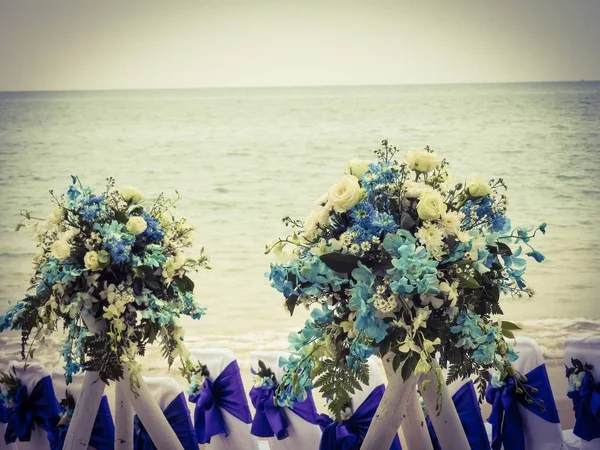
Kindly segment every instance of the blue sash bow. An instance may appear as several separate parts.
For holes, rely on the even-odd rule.
[[[473,383],[470,379],[468,382],[464,384],[453,394],[452,399],[456,409],[471,450],[490,450],[490,445],[482,416],[481,411]],[[431,422],[429,417],[426,418],[427,424],[432,441],[435,450],[442,450]]]
[[[385,390],[384,386],[380,385],[375,388],[353,414],[349,419],[345,420],[340,424],[324,414],[318,415],[318,422],[323,434],[320,443],[319,450],[359,450],[365,437],[371,422]],[[401,450],[400,444],[397,434],[389,449],[392,450]]]
[[[0,403],[0,423],[7,423],[8,419],[8,409],[1,400]]]
[[[568,397],[572,399],[576,419],[573,433],[577,436],[586,441],[590,441],[594,439],[600,438],[600,383],[595,383],[593,375],[586,371],[579,390],[571,391],[567,393]]]
[[[250,391],[250,398],[256,410],[255,416],[252,420],[251,434],[260,437],[275,437],[279,440],[286,439],[289,435],[287,429],[288,424],[283,409],[279,406],[274,404],[273,398],[276,387],[270,388],[264,387],[253,387]],[[317,424],[317,416],[316,407],[310,390],[306,399],[302,402],[295,403],[291,411],[306,421],[313,424]]]
[[[184,394],[180,393],[165,409],[163,412],[167,421],[177,436],[184,449],[185,450],[198,450],[198,444],[192,423]],[[146,429],[137,416],[135,416],[135,425],[134,450],[156,450],[156,449]]]
[[[35,424],[47,432],[52,430],[59,421],[60,407],[55,397],[52,382],[50,376],[46,376],[37,383],[29,396],[25,385],[21,385],[17,390],[14,399],[14,406],[8,410],[8,416],[7,425],[4,437],[6,444],[14,443],[17,439],[24,442],[30,441],[32,430]]]
[[[114,440],[115,428],[107,398],[103,395],[99,407],[90,437],[89,445],[97,450],[114,450]],[[60,426],[54,428],[48,435],[51,450],[62,450],[69,426]]]
[[[207,377],[199,393],[189,396],[189,401],[196,404],[194,415],[194,420],[197,439],[200,444],[210,443],[211,437],[220,434],[229,435],[221,411],[221,407],[243,422],[249,424],[252,420],[250,410],[246,398],[238,364],[235,360],[228,365],[214,381]]]
[[[513,378],[509,378],[506,386],[497,388],[489,384],[486,394],[486,401],[492,405],[492,410],[488,420],[492,425],[492,450],[499,450],[503,446],[505,450],[525,450],[525,441],[523,424],[518,405],[521,405],[536,415],[551,423],[559,423],[558,413],[552,393],[545,365],[544,363],[526,374],[528,387],[525,389],[536,388],[537,392],[531,395],[535,398],[543,401],[544,410],[536,403],[532,404],[526,403],[525,396],[516,394],[516,386]]]

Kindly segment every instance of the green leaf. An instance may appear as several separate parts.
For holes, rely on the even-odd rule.
[[[22,223],[18,223],[16,226],[15,231],[19,232],[18,231],[22,228],[26,226]]]
[[[176,278],[173,279],[180,291],[184,293],[193,291],[194,287],[194,284],[192,280],[188,277],[186,275]]]
[[[481,286],[474,277],[473,277],[464,271],[456,275],[460,283],[464,286],[471,289],[479,289],[482,287]]]
[[[401,371],[401,375],[404,381],[408,380],[413,373],[417,365],[419,359],[418,355],[413,355],[411,356],[405,361]]]
[[[354,255],[347,255],[339,253],[334,253],[325,254],[320,256],[320,258],[328,267],[336,272],[341,273],[351,273],[354,269],[358,267],[359,258]]]
[[[520,330],[521,328],[519,326],[512,322],[503,320],[501,323],[502,325],[502,330]]]
[[[291,294],[285,301],[285,306],[291,317],[293,315],[295,307],[296,307],[296,303],[299,297],[295,294]]]
[[[506,244],[501,242],[497,242],[498,250],[498,252],[497,253],[502,255],[503,254],[510,255],[508,256],[512,255],[512,251],[510,247]]]
[[[395,354],[392,363],[392,367],[395,373],[396,372],[397,372],[399,367],[402,360],[402,358],[399,354]]]
[[[513,332],[509,330],[504,330],[503,328],[502,332],[503,336],[513,339],[515,338],[514,334]]]

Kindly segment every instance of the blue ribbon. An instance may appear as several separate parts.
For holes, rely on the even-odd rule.
[[[365,437],[371,422],[385,390],[384,386],[380,385],[375,388],[353,414],[349,419],[343,420],[341,424],[332,420],[329,416],[322,414],[318,416],[318,423],[323,433],[320,443],[319,450],[359,450]],[[400,444],[397,434],[390,447],[390,450],[401,450]]]
[[[198,394],[189,395],[189,401],[196,404],[194,415],[194,420],[197,439],[200,444],[210,443],[211,437],[221,434],[229,435],[221,412],[222,408],[245,423],[251,423],[252,418],[245,394],[238,364],[235,360],[228,365],[214,381],[207,376],[202,387]]]
[[[191,421],[190,414],[184,394],[180,393],[165,409],[163,412],[167,421],[175,433],[179,440],[185,450],[198,450],[198,444],[194,428]],[[156,450],[156,449],[146,429],[136,415],[135,423],[134,450]]]
[[[452,399],[456,409],[471,450],[489,450],[490,446],[473,382],[470,380],[464,384],[453,394]],[[427,424],[432,441],[435,450],[442,450],[429,417],[426,418]]]
[[[567,393],[568,397],[572,399],[576,419],[573,433],[577,436],[586,441],[590,441],[594,439],[600,438],[600,383],[595,383],[593,375],[586,371],[579,390],[573,391]]]
[[[5,406],[3,401],[0,401],[0,423],[4,423],[3,424],[7,423],[8,419],[8,413],[9,411],[7,407]]]
[[[90,436],[89,445],[97,450],[114,450],[114,446],[115,428],[107,398],[105,395],[101,400],[92,431]],[[48,435],[51,450],[62,450],[69,426],[57,426]]]
[[[287,429],[288,424],[282,407],[274,404],[274,394],[276,387],[270,388],[264,387],[253,387],[250,391],[250,398],[256,410],[255,416],[252,420],[251,434],[260,437],[275,437],[279,440],[286,439],[289,435]],[[311,393],[309,390],[307,397],[303,402],[295,403],[291,411],[306,421],[313,424],[318,425],[316,407]]]
[[[506,450],[525,450],[525,440],[523,424],[518,405],[520,405],[545,420],[552,423],[559,423],[559,418],[549,381],[545,365],[544,363],[526,374],[527,384],[526,389],[536,388],[537,392],[531,396],[543,402],[544,411],[537,403],[530,404],[526,403],[525,396],[516,394],[516,387],[513,377],[509,378],[505,387],[497,388],[489,384],[486,394],[486,401],[492,405],[492,410],[488,420],[492,425],[492,450],[498,450],[502,447]]]
[[[18,388],[14,397],[14,406],[9,408],[8,415],[7,425],[4,437],[6,444],[14,443],[17,439],[24,442],[30,441],[32,428],[36,425],[48,432],[54,429],[60,419],[60,407],[55,397],[52,382],[50,376],[46,376],[37,383],[29,396],[25,385],[23,385]]]

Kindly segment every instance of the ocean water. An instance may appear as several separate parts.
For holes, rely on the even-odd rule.
[[[48,190],[65,191],[72,175],[79,175],[84,183],[102,189],[107,177],[113,176],[119,185],[136,185],[151,199],[161,192],[173,194],[176,189],[183,198],[177,210],[197,226],[196,248],[204,247],[211,257],[213,270],[195,274],[197,300],[209,310],[200,321],[185,321],[187,333],[193,345],[229,346],[243,358],[251,349],[284,349],[287,333],[299,328],[308,315],[300,309],[292,318],[283,310],[281,295],[272,289],[264,275],[271,259],[264,255],[264,244],[287,233],[280,220],[285,215],[304,219],[314,200],[342,175],[345,161],[355,157],[370,159],[383,138],[404,150],[429,146],[450,162],[457,181],[473,172],[504,178],[509,188],[509,214],[514,225],[535,225],[548,222],[547,234],[535,240],[536,248],[548,257],[543,264],[530,263],[527,279],[536,292],[534,299],[503,299],[506,316],[524,325],[524,333],[539,340],[548,358],[559,358],[566,334],[600,332],[599,281],[600,251],[598,224],[600,217],[600,82],[513,84],[184,90],[0,93],[0,312],[22,297],[27,287],[35,248],[28,230],[14,231],[21,208],[43,217],[52,209]],[[1,341],[10,348],[14,338],[9,336]]]

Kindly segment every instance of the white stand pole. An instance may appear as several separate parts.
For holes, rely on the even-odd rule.
[[[106,385],[100,378],[97,372],[86,372],[83,381],[80,396],[75,406],[74,412],[66,435],[63,450],[87,450],[91,433],[93,428],[94,422],[92,418],[96,417],[99,407]],[[105,321],[96,321],[92,316],[84,316],[83,319],[90,331],[96,333],[103,331],[106,327]]]
[[[442,401],[441,409],[438,416],[436,409],[436,401],[437,399],[435,370],[438,366],[434,360],[432,369],[427,375],[423,377],[423,380],[432,380],[426,390],[420,389],[427,409],[441,447],[445,450],[462,450],[470,448],[470,446],[446,384],[442,383],[441,397]]]
[[[127,368],[123,366],[123,379],[115,383],[136,412],[158,450],[184,450],[173,430],[167,421],[157,402],[153,398],[147,385],[140,375],[139,379],[140,387],[133,392],[130,382],[130,375]],[[86,372],[80,397],[77,403],[65,441],[64,450],[86,450],[94,423],[91,419],[96,416],[105,386],[99,379],[97,374]],[[96,320],[89,314],[82,313],[82,318],[89,330],[96,333],[105,329],[107,325],[104,320]]]
[[[115,450],[133,450],[134,427],[133,426],[134,411],[130,403],[127,399],[124,390],[127,388],[120,384],[115,385]]]
[[[380,450],[389,448],[404,419],[405,419],[407,410],[417,383],[417,377],[413,375],[406,382],[402,379],[401,372],[402,364],[397,371],[390,378],[385,392],[369,428],[360,450]],[[390,363],[390,355],[384,356],[384,365]]]
[[[421,406],[417,391],[414,387],[406,411],[404,419],[401,424],[402,434],[407,448],[411,450],[433,450],[433,446],[429,434],[422,407]],[[383,358],[383,364],[388,380],[396,376],[401,376],[394,372],[391,362],[393,358],[393,353]]]
[[[132,391],[129,380],[129,372],[127,368],[123,366],[123,379],[117,382],[117,388],[121,390],[137,414],[153,442],[157,450],[183,450],[183,447],[172,428],[171,428],[158,404],[154,399],[143,377],[139,377],[139,387],[135,389],[135,393]]]

